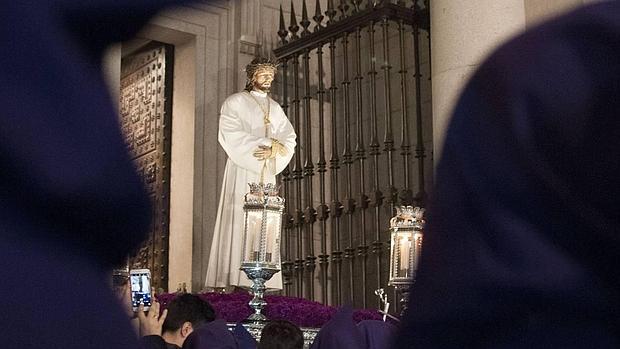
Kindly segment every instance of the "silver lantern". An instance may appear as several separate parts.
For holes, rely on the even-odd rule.
[[[284,199],[278,195],[277,187],[273,184],[262,184],[250,183],[250,192],[245,195],[244,208],[244,218],[243,257],[240,268],[252,282],[251,292],[254,298],[248,303],[254,311],[246,320],[252,322],[265,321],[267,317],[261,312],[267,303],[264,299],[265,283],[275,274],[281,270],[280,259],[280,240]]]
[[[400,291],[402,297],[400,301],[403,313],[407,307],[410,289],[414,282],[421,252],[423,236],[423,231],[425,222],[423,218],[424,211],[421,207],[405,206],[396,207],[397,213],[390,221],[391,241],[390,270],[389,285],[394,287]]]

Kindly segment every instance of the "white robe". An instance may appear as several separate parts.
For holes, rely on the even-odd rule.
[[[261,145],[270,146],[272,142],[270,138],[274,138],[287,148],[286,154],[269,160],[267,168],[264,173],[264,183],[275,183],[275,175],[281,172],[291,160],[296,144],[296,135],[294,129],[278,103],[263,93],[256,91],[250,92],[264,107],[268,98],[270,105],[270,122],[269,139],[265,137],[265,127],[262,109],[246,91],[230,95],[223,103],[220,114],[218,139],[220,144],[228,155],[210,253],[205,285],[206,287],[251,286],[250,282],[240,268],[243,250],[243,237],[244,221],[243,206],[244,196],[249,190],[248,183],[258,183],[264,163],[253,156],[253,152]],[[265,284],[269,288],[282,289],[281,271]]]

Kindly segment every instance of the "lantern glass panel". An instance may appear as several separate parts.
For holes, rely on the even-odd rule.
[[[391,243],[390,266],[390,273],[389,284],[394,285],[412,283],[415,277],[421,252],[424,220],[422,219],[423,209],[407,206],[397,207],[397,215],[391,219]]]
[[[280,269],[280,245],[281,223],[284,206],[284,200],[278,196],[274,186],[270,184],[265,185],[259,184],[250,184],[251,191],[245,195],[244,214],[245,226],[243,246],[244,246],[243,259],[242,263],[261,264],[265,264],[265,267]]]
[[[281,223],[281,213],[277,211],[267,211],[266,232],[266,240],[265,251],[266,253],[264,261],[268,263],[280,264],[280,245]]]
[[[245,225],[246,229],[244,239],[244,261],[253,262],[259,262],[260,240],[262,221],[262,210],[247,209],[245,213]]]
[[[417,271],[421,254],[422,245],[423,239],[423,233],[417,230],[413,236],[413,238],[410,262],[411,260],[410,269],[412,273],[411,277],[415,278],[415,274]]]
[[[390,280],[404,278],[411,278],[411,259],[414,252],[414,233],[413,229],[402,229],[394,228],[391,237],[391,267]]]
[[[399,267],[396,273],[396,277],[410,277],[410,266],[411,252],[413,252],[412,245],[413,236],[409,233],[400,233],[396,235],[397,243],[400,247],[399,259],[398,263]]]

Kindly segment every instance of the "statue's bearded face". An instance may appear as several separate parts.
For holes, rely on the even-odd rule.
[[[259,69],[254,73],[252,81],[254,89],[265,92],[268,92],[274,79],[275,72],[271,69]]]

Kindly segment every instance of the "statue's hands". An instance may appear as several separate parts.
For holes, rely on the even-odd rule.
[[[265,160],[271,157],[272,153],[272,148],[268,146],[265,146],[261,145],[254,151],[253,156],[257,158],[259,160]]]
[[[272,145],[271,147],[272,151],[272,155],[270,156],[274,157],[277,155],[284,156],[287,154],[287,150],[284,145],[274,138],[272,138]]]
[[[265,160],[270,158],[274,158],[278,155],[282,156],[286,155],[287,151],[285,147],[276,139],[272,137],[272,146],[267,146],[261,145],[254,151],[253,156],[260,160]]]

